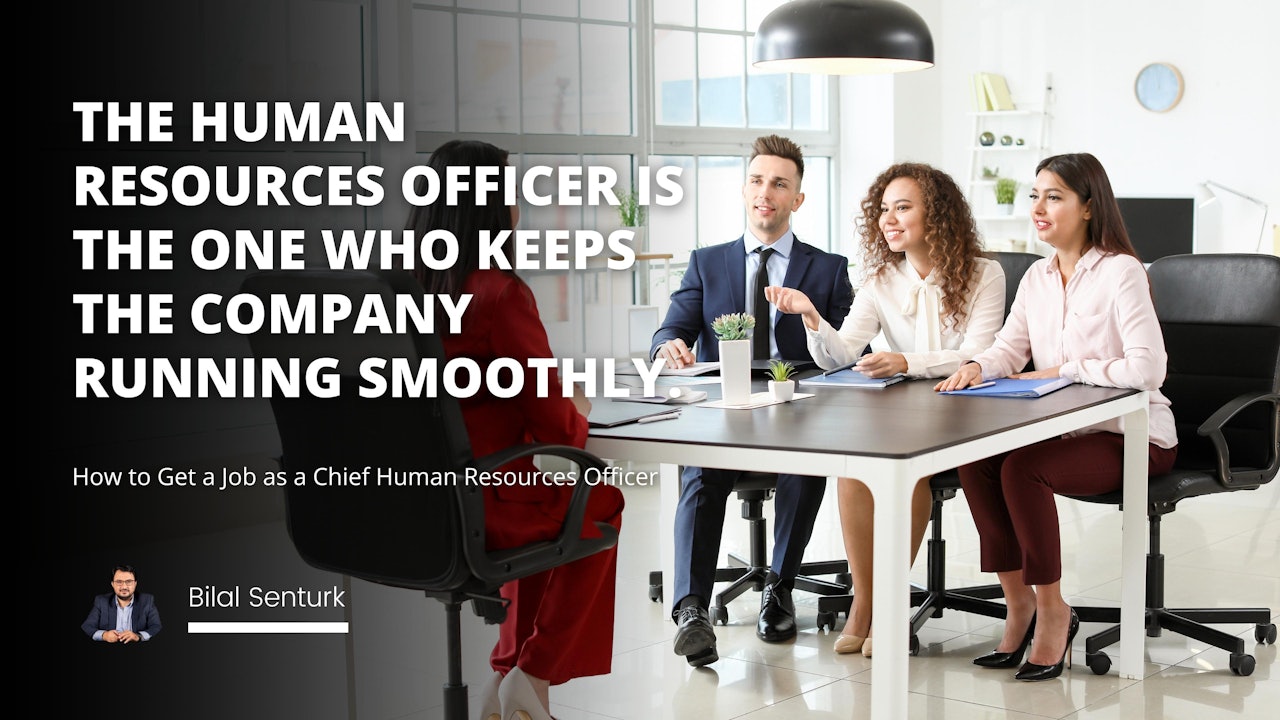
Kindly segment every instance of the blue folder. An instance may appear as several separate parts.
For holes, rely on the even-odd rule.
[[[969,388],[942,392],[941,394],[992,397],[1031,398],[1038,398],[1072,384],[1071,379],[1058,377],[1045,379],[1021,379],[1003,378],[992,381],[994,385],[978,388]]]

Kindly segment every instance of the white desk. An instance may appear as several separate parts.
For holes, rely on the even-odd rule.
[[[940,396],[931,390],[935,381],[908,381],[880,390],[818,388],[816,397],[749,411],[690,407],[678,420],[591,430],[586,449],[604,458],[661,463],[660,558],[668,579],[674,566],[674,519],[679,483],[677,464],[862,479],[875,497],[874,653],[871,718],[907,718],[908,665],[909,580],[909,503],[915,479],[1117,417],[1125,420],[1121,627],[1119,676],[1139,680],[1143,663],[1148,410],[1147,392],[1075,385],[1036,400]],[[715,398],[719,386],[708,386]]]

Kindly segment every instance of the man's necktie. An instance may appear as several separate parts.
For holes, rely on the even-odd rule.
[[[755,280],[754,307],[755,328],[753,338],[753,358],[758,360],[771,358],[770,341],[772,331],[770,317],[770,305],[765,296],[765,289],[769,284],[767,265],[768,260],[775,252],[774,248],[767,248],[756,249],[760,256]]]

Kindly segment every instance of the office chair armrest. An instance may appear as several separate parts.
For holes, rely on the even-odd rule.
[[[562,526],[556,540],[490,553],[485,549],[483,503],[465,503],[459,495],[464,523],[468,529],[464,551],[475,575],[485,581],[498,583],[542,571],[611,547],[617,542],[617,532],[612,526],[596,522],[601,538],[585,539],[581,536],[586,507],[593,484],[581,481],[589,469],[595,469],[601,478],[605,465],[602,459],[582,449],[570,446],[533,443],[510,447],[475,460],[474,467],[481,472],[492,471],[516,459],[537,455],[545,455],[566,458],[579,466],[579,478],[574,487]],[[479,493],[479,486],[460,487],[463,493]]]
[[[1271,427],[1273,439],[1270,457],[1266,468],[1254,470],[1233,472],[1230,462],[1230,449],[1222,430],[1240,411],[1257,403],[1270,403],[1274,408],[1280,401],[1280,395],[1272,393],[1246,394],[1238,396],[1222,406],[1198,427],[1197,434],[1210,439],[1214,446],[1217,463],[1217,479],[1225,487],[1240,489],[1258,486],[1275,475],[1280,466],[1280,455],[1275,450],[1275,438],[1280,435],[1280,428],[1277,423],[1277,417],[1273,414]]]

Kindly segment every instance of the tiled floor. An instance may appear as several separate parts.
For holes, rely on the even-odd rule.
[[[795,642],[771,646],[756,639],[753,628],[759,595],[749,592],[730,606],[730,625],[717,628],[720,661],[695,671],[671,651],[672,623],[647,596],[648,571],[655,568],[658,488],[627,488],[627,507],[620,544],[613,672],[606,676],[578,679],[552,689],[553,712],[560,720],[678,718],[713,720],[724,718],[870,718],[870,659],[833,653],[834,632],[815,629],[816,597],[797,592],[801,633]],[[1280,700],[1280,673],[1276,669],[1276,647],[1254,644],[1252,625],[1223,626],[1243,637],[1258,666],[1250,677],[1237,677],[1227,669],[1228,653],[1173,634],[1147,639],[1145,680],[1122,680],[1113,672],[1097,677],[1083,664],[1084,637],[1101,626],[1085,624],[1074,645],[1075,668],[1056,680],[1038,683],[1014,682],[1011,671],[976,669],[970,659],[992,648],[1001,625],[983,617],[950,611],[942,618],[931,620],[920,634],[922,650],[910,663],[908,714],[913,718],[1047,718],[1148,720],[1273,717]],[[1274,622],[1280,609],[1280,481],[1256,491],[1230,493],[1188,501],[1163,522],[1169,604],[1186,607],[1241,606],[1272,608]],[[1061,500],[1059,507],[1064,553],[1063,591],[1072,603],[1118,605],[1118,545],[1120,513],[1112,507]],[[977,570],[977,537],[962,496],[946,504],[944,527],[948,553],[948,579],[954,584],[995,581]],[[497,633],[464,614],[467,678],[474,688],[486,670],[485,655]],[[806,557],[827,560],[842,555],[832,486]],[[745,524],[731,508],[722,550],[746,550]],[[415,720],[438,717],[439,706],[404,715]],[[923,582],[923,551],[912,572],[913,580]],[[1107,650],[1115,660],[1118,645]]]

